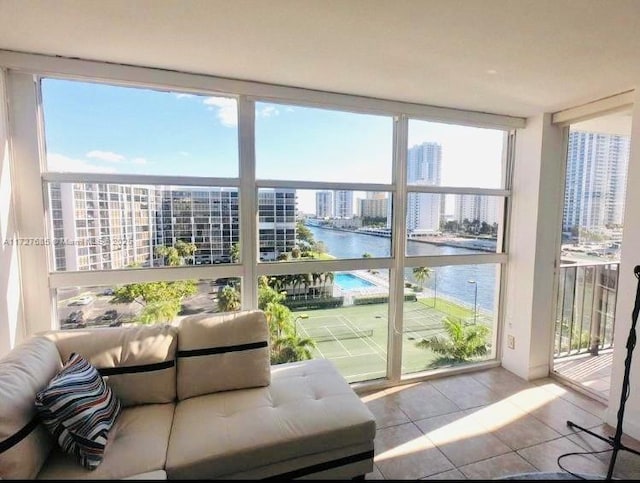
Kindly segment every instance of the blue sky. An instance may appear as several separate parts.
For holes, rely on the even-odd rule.
[[[194,176],[238,177],[237,105],[235,99],[168,92],[44,78],[42,85],[47,155],[50,171],[67,171]],[[265,103],[256,103],[256,170],[258,179],[268,179],[386,183],[391,183],[392,138],[393,126],[391,117],[359,114]],[[454,186],[499,187],[500,160],[503,132],[411,120],[409,128],[409,147],[428,140],[442,143],[442,184]],[[313,192],[307,190],[299,201],[302,211],[314,211]]]

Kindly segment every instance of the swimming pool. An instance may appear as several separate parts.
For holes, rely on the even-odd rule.
[[[368,281],[350,273],[336,273],[334,277],[334,283],[342,289],[360,289],[364,288],[375,287],[375,284]]]

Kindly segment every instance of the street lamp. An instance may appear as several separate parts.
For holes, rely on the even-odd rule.
[[[434,270],[434,305],[434,309],[436,308],[437,296],[437,270]]]
[[[475,280],[468,280],[468,283],[474,285],[474,324],[476,323],[477,313],[477,284]]]
[[[301,314],[297,316],[294,321],[294,334],[297,338],[297,324],[299,319],[307,319],[309,318],[308,314]]]

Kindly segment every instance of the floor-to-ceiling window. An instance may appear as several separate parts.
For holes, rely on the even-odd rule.
[[[47,267],[31,268],[45,275],[52,299],[54,326],[66,328],[177,321],[190,315],[261,307],[274,325],[285,319],[292,328],[275,363],[299,355],[332,359],[350,382],[409,376],[427,370],[496,358],[501,277],[507,258],[503,241],[508,217],[511,131],[522,122],[512,118],[301,91],[282,91],[275,97],[233,82],[223,90],[202,87],[203,81],[186,75],[173,87],[147,81],[117,83],[91,78],[40,77],[35,71],[34,109],[39,119],[33,142],[41,146],[37,184],[42,184]],[[472,349],[455,341],[455,329],[478,335]],[[29,89],[25,74],[21,74],[21,88]]]
[[[405,285],[414,298],[405,298],[403,310],[403,374],[496,358],[501,264],[505,261],[503,239],[509,194],[507,162],[508,132],[496,129],[488,129],[410,119],[408,127],[406,178],[406,242],[404,268]]]

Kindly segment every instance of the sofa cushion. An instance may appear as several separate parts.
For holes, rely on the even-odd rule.
[[[55,443],[44,426],[39,421],[34,403],[36,392],[44,388],[60,369],[62,365],[58,352],[54,343],[42,337],[33,337],[20,344],[0,360],[0,479],[34,479]]]
[[[120,479],[152,472],[160,476],[159,471],[164,470],[168,443],[175,405],[170,403],[167,404],[153,404],[130,407],[123,409],[111,431],[102,463],[93,471],[83,468],[70,456],[58,449],[54,449],[37,477],[39,479]]]
[[[194,316],[183,319],[179,325],[177,375],[177,393],[179,401],[190,397],[226,390],[264,386],[270,384],[269,332],[265,315],[262,311],[254,310],[210,316]]]
[[[375,418],[329,360],[320,359],[273,366],[270,386],[209,394],[178,401],[168,450],[166,471],[169,479],[203,479],[220,478],[256,468],[264,468],[263,476],[267,476],[271,465],[309,455],[328,453],[339,448],[370,447],[375,436]],[[288,470],[296,469],[287,465]]]
[[[44,334],[55,341],[63,361],[73,352],[79,353],[98,369],[125,408],[132,405],[174,402],[176,397],[175,377],[176,379],[175,356],[177,344],[177,327],[161,324],[145,326],[137,325],[125,327],[113,327],[80,329],[65,331],[52,331]]]
[[[83,467],[94,470],[102,461],[110,430],[119,414],[121,406],[119,401],[94,367],[81,356],[73,353],[61,370],[50,382],[47,386],[36,394],[35,404],[42,421],[64,451],[74,456]]]

